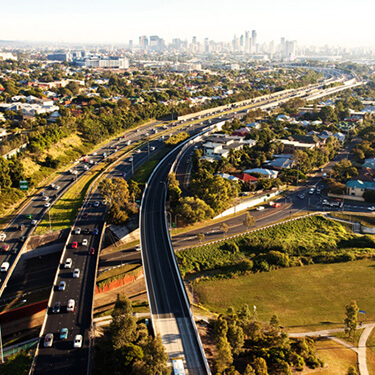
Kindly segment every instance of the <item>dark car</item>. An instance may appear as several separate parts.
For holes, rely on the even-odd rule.
[[[18,230],[23,230],[24,228],[24,224],[19,224],[18,226]]]
[[[98,228],[94,228],[93,233],[94,235],[98,235],[99,233],[99,232]]]
[[[84,234],[90,234],[90,229],[89,228],[85,228],[83,231]]]
[[[61,304],[60,302],[56,302],[53,307],[52,309],[52,313],[57,314],[55,313],[60,313],[61,309]]]
[[[84,213],[83,216],[84,219],[88,218],[88,213]]]

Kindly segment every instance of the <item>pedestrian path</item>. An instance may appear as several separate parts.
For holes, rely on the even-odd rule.
[[[356,352],[358,357],[358,366],[360,375],[369,375],[366,358],[366,352],[367,348],[366,343],[368,338],[372,331],[375,326],[375,323],[371,323],[369,324],[364,324],[357,327],[359,329],[364,328],[359,340],[357,348],[351,344],[350,344],[345,341],[335,337],[331,335],[339,332],[343,332],[346,328],[332,329],[326,330],[305,332],[299,333],[290,333],[289,336],[296,338],[312,336],[326,337]]]

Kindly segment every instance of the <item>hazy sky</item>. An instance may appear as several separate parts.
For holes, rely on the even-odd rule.
[[[174,37],[191,40],[192,36],[197,36],[198,40],[202,40],[206,37],[216,41],[231,41],[234,35],[240,36],[246,30],[257,29],[259,43],[274,41],[279,42],[281,37],[291,40],[297,40],[299,45],[317,45],[366,46],[375,47],[375,33],[374,28],[375,0],[231,0],[78,0],[21,0],[11,1],[1,0],[0,40],[17,40],[67,42],[127,43],[131,39],[137,44],[139,35],[158,35],[168,42]]]

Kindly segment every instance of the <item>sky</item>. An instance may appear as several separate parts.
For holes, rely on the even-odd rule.
[[[168,43],[174,38],[191,40],[194,35],[200,41],[207,37],[211,40],[230,42],[235,35],[239,36],[247,30],[257,30],[259,43],[274,41],[278,43],[281,37],[291,40],[296,40],[298,45],[358,47],[375,47],[375,32],[373,27],[375,8],[375,0],[214,0],[43,0],[20,0],[14,1],[0,0],[1,4],[0,40],[44,41],[60,43],[92,43],[127,44],[131,39],[136,45],[140,35],[158,35]]]

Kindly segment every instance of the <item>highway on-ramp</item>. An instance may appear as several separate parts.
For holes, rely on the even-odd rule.
[[[173,250],[170,243],[165,217],[165,199],[167,178],[170,167],[176,156],[176,151],[165,158],[156,170],[150,179],[144,194],[142,203],[140,228],[141,234],[142,254],[153,324],[156,333],[160,333],[168,354],[170,358],[182,356],[185,360],[185,366],[191,375],[200,375],[209,373],[204,354],[200,348],[200,340],[197,334],[195,325],[191,318],[191,314],[185,290],[183,286],[181,277],[176,266]]]

